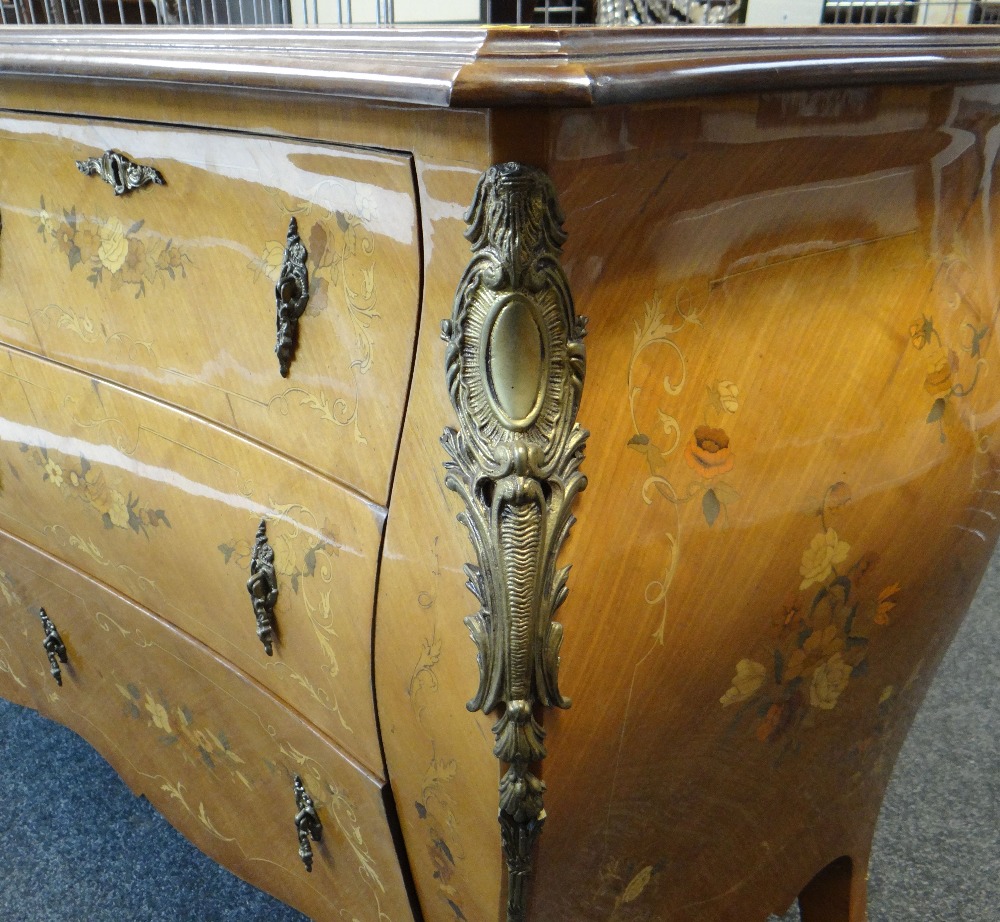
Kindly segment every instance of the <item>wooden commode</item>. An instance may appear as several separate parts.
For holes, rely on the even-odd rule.
[[[230,870],[318,920],[408,922],[761,922],[799,900],[804,922],[864,922],[871,837],[891,769],[910,723],[989,561],[1000,523],[999,259],[1000,49],[988,29],[619,30],[585,29],[216,30],[30,27],[0,30],[0,692],[77,731],[188,838]]]

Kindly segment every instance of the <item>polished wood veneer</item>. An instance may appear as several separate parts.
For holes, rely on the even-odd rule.
[[[385,504],[409,376],[417,309],[419,273],[411,165],[406,157],[266,139],[120,124],[7,117],[0,126],[0,145],[7,168],[0,184],[0,208],[5,216],[4,245],[17,253],[0,283],[0,334],[8,342],[183,406],[297,459]],[[308,252],[310,295],[289,377],[281,377],[274,351],[275,292],[290,220],[294,218]],[[106,184],[81,175],[75,163],[110,149],[123,151],[141,162],[155,160],[166,184],[117,198]],[[45,163],[45,184],[23,181]]]
[[[51,29],[23,27],[0,37],[0,67],[23,76],[95,80],[157,80],[173,84],[270,93],[313,94],[349,99],[443,107],[607,106],[714,93],[852,85],[990,79],[999,72],[990,29],[880,27],[752,29],[686,28],[682,30],[583,28],[372,28],[288,30],[261,28],[194,30],[161,26],[156,29],[73,27],[59,27],[60,42],[53,47]]]
[[[589,482],[559,564],[571,564],[559,683],[573,708],[536,711],[546,732],[545,821],[530,880],[529,921],[761,922],[799,897],[805,922],[863,922],[871,836],[892,764],[938,662],[976,588],[997,537],[997,196],[1000,53],[989,29],[720,31],[485,30],[154,33],[143,46],[129,30],[0,35],[0,143],[19,172],[0,182],[0,338],[0,527],[30,545],[39,599],[67,563],[93,592],[132,599],[181,644],[151,700],[184,700],[191,662],[212,661],[235,684],[233,717],[256,760],[271,745],[247,715],[265,698],[323,751],[317,762],[354,766],[371,797],[386,781],[399,819],[398,867],[411,871],[420,916],[430,922],[503,920],[507,877],[499,842],[494,717],[467,711],[480,672],[463,618],[477,609],[462,568],[475,557],[445,480],[441,432],[455,425],[440,334],[471,252],[464,215],[487,168],[511,159],[543,170],[553,181],[568,237],[560,255],[579,314],[589,317],[580,423],[591,431],[582,468]],[[308,400],[282,416],[229,410],[227,391],[269,404],[277,392],[272,283],[260,258],[291,216],[321,205],[316,240],[352,229],[382,299],[371,320],[372,366],[357,393],[358,427],[327,425]],[[358,289],[345,255],[324,310],[304,317],[290,383],[301,372],[333,403],[351,373],[350,305],[331,292]],[[14,701],[51,681],[29,636],[36,599],[0,609],[0,683]],[[279,642],[270,661],[257,641],[245,587],[254,532],[263,515],[277,552]],[[72,158],[100,151],[106,138],[165,171],[168,184],[116,201],[99,181],[75,175]],[[116,219],[130,241],[191,248],[188,276],[110,285]],[[159,799],[170,818],[241,874],[247,863],[205,838],[204,823],[171,797]],[[65,248],[77,189],[76,225],[94,224],[90,271]],[[333,206],[347,190],[371,189],[381,207]],[[139,725],[107,740],[115,752],[143,748]],[[107,629],[108,661],[123,662],[130,636]],[[348,912],[324,888],[317,919]],[[392,847],[384,813],[365,840]],[[400,900],[378,910],[395,921],[411,911]],[[172,356],[153,368],[138,343]],[[33,150],[58,155],[57,167],[40,166]]]
[[[573,565],[562,621],[561,690],[574,699],[572,710],[546,712],[546,824],[539,843],[530,911],[541,919],[761,920],[785,909],[824,867],[835,881],[804,896],[805,919],[863,920],[865,869],[879,804],[901,740],[996,541],[995,385],[988,373],[996,294],[992,134],[1000,116],[990,87],[822,90],[550,115],[526,146],[547,164],[566,213],[565,263],[579,313],[588,316],[588,369],[579,419],[591,432],[583,469],[589,480],[562,560]],[[456,902],[468,918],[494,918],[504,874],[480,861],[495,804],[471,792],[493,790],[499,774],[485,754],[494,721],[454,709],[474,692],[478,676],[458,614],[475,610],[457,574],[471,550],[449,520],[462,510],[458,500],[420,488],[428,480],[443,481],[434,435],[452,422],[434,316],[425,315],[399,465],[413,474],[394,489],[380,588],[376,678],[387,760],[409,844],[425,915],[444,922]],[[457,215],[432,228],[438,242],[446,226],[460,258],[462,224]],[[516,144],[498,131],[495,141],[507,158]],[[428,297],[449,303],[445,282]]]
[[[0,347],[0,455],[4,470],[0,509],[0,527],[55,555],[164,617],[205,643],[288,702],[375,774],[383,775],[371,687],[371,625],[377,556],[386,511],[276,456],[143,397],[20,352]],[[274,656],[267,656],[257,636],[253,609],[246,587],[256,532],[262,518],[266,520],[278,578]]]
[[[3,645],[16,646],[22,658],[18,668],[0,676],[5,697],[16,697],[18,687],[30,690],[30,706],[79,733],[96,747],[136,793],[148,797],[185,836],[240,876],[316,918],[334,918],[348,906],[352,918],[375,921],[412,919],[386,816],[381,782],[345,757],[272,696],[202,646],[154,616],[57,561],[8,536],[0,535],[0,591],[4,600]],[[293,819],[296,811],[292,780],[299,774],[324,820],[324,835],[314,846],[313,872],[303,873]],[[68,652],[61,687],[53,681],[41,643],[42,631],[36,611],[43,606],[59,631]]]

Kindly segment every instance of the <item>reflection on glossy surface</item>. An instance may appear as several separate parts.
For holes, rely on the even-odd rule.
[[[0,335],[7,341],[154,394],[243,432],[384,503],[407,383],[418,297],[414,201],[408,161],[392,155],[242,136],[8,117],[0,121],[0,142],[9,163],[8,181],[0,181],[0,208],[5,218],[3,245],[7,257],[1,283]],[[280,272],[286,229],[294,217],[308,251],[312,296],[300,326],[301,343],[291,377],[284,381],[273,361],[274,286]],[[73,161],[112,147],[170,174],[168,186],[118,199],[79,175]]]
[[[417,360],[390,514],[379,581],[375,681],[386,762],[422,912],[427,920],[499,920],[505,869],[497,833],[497,790],[500,774],[493,752],[493,718],[464,707],[480,683],[474,650],[461,618],[475,610],[461,571],[470,556],[467,533],[455,520],[463,505],[444,486],[440,434],[455,422],[443,382],[443,348],[439,334],[455,297],[455,287],[470,258],[464,216],[481,174],[462,164],[418,164],[425,250],[425,304],[444,306],[422,312]]]
[[[993,174],[1000,141],[1000,99],[992,88],[883,88],[766,95],[560,115],[547,124],[552,174],[566,213],[566,265],[579,313],[589,316],[587,383],[580,414],[593,428],[571,550],[573,589],[562,611],[561,685],[574,700],[573,712],[547,714],[546,819],[530,918],[555,920],[745,922],[783,911],[817,872],[845,854],[853,860],[849,922],[863,919],[865,866],[881,796],[902,738],[988,559],[1000,521],[996,428],[1000,407],[994,327],[1000,302]],[[393,501],[381,584],[380,627],[407,634],[410,656],[400,655],[400,634],[380,648],[380,709],[411,736],[430,741],[431,762],[423,773],[405,766],[392,744],[386,751],[426,915],[450,921],[448,900],[490,915],[500,870],[471,865],[490,848],[477,823],[483,806],[466,793],[485,771],[486,742],[479,753],[467,739],[488,732],[442,701],[466,695],[462,553],[453,507],[401,482]],[[422,343],[399,464],[422,480],[435,477],[425,447],[449,420],[445,394],[424,383],[441,372],[440,348],[429,333]],[[434,243],[462,261],[457,229],[440,217]],[[409,700],[393,700],[392,685],[412,674]]]
[[[163,616],[213,647],[297,708],[371,770],[381,771],[370,687],[371,618],[377,548],[385,512],[276,457],[209,426],[195,426],[183,415],[93,380],[6,349],[0,353],[0,448],[4,473],[0,497],[0,524],[7,530],[68,561]],[[277,608],[273,659],[263,655],[246,592],[255,534],[262,518],[266,518],[281,595]]]
[[[625,113],[612,128],[646,155],[612,171],[604,156],[561,163],[570,238],[578,255],[601,250],[604,271],[592,281],[582,261],[569,269],[580,311],[591,316],[590,354],[596,354],[584,399],[615,407],[616,416],[594,435],[574,571],[588,570],[573,604],[587,625],[574,631],[569,611],[563,657],[566,688],[581,703],[572,681],[603,662],[616,664],[573,721],[560,714],[547,728],[560,741],[545,777],[553,793],[539,868],[540,918],[633,918],[669,911],[672,920],[748,920],[784,908],[815,872],[841,854],[849,854],[862,881],[877,807],[901,738],[996,539],[995,386],[988,384],[996,306],[990,200],[979,198],[996,153],[970,143],[944,182],[934,180],[952,132],[950,91],[884,90],[665,107],[652,122]],[[608,547],[630,545],[627,580],[607,594]],[[602,535],[587,531],[587,517],[614,503],[621,517]],[[863,886],[853,896],[851,920],[862,918]],[[598,843],[584,856],[569,850],[579,840]],[[980,107],[976,117],[998,123],[1000,111]],[[586,762],[588,785],[570,785]],[[606,734],[617,741],[609,750],[593,745]]]

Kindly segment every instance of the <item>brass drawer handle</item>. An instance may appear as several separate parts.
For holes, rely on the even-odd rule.
[[[291,364],[295,356],[298,340],[298,321],[306,309],[309,297],[309,287],[308,272],[305,263],[308,253],[299,236],[296,219],[292,216],[286,238],[286,247],[278,281],[275,286],[277,335],[275,349],[279,362],[279,370],[282,377],[288,377]]]
[[[149,184],[165,185],[165,181],[161,173],[152,167],[136,163],[117,151],[107,150],[100,157],[75,161],[78,168],[84,175],[97,175],[112,187],[115,195],[122,195]]]
[[[45,634],[43,644],[50,666],[51,674],[59,686],[62,686],[62,676],[59,662],[66,664],[68,660],[66,648],[57,629],[48,616],[44,608],[39,608],[39,614]]]
[[[294,788],[297,812],[294,819],[299,843],[299,855],[308,873],[312,871],[313,853],[310,843],[310,838],[318,843],[322,838],[322,824],[316,812],[313,800],[306,790],[299,775],[294,775]]]
[[[247,587],[252,603],[257,629],[257,634],[268,656],[273,655],[274,624],[274,609],[278,596],[278,590],[274,559],[274,552],[267,540],[266,527],[266,520],[262,519],[258,528],[250,563],[250,577],[247,582]]]

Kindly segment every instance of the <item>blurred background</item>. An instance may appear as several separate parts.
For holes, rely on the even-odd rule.
[[[6,24],[61,24],[100,23],[209,25],[318,24],[510,23],[564,25],[636,25],[640,24],[689,25],[747,25],[751,26],[845,24],[965,25],[1000,22],[1000,0],[0,0],[0,18]]]

